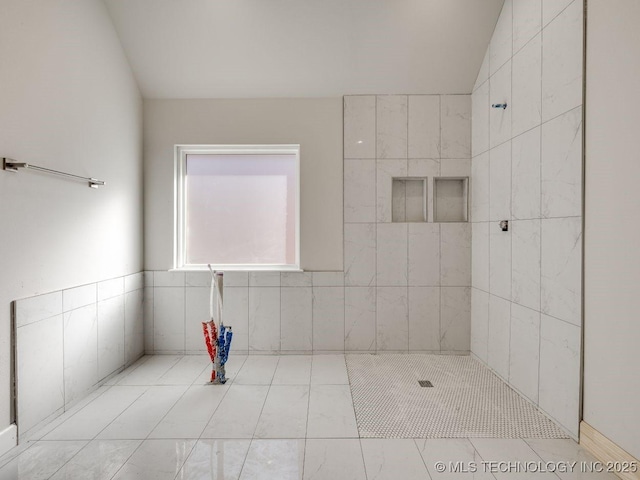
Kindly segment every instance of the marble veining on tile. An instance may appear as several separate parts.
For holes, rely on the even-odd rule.
[[[470,324],[471,294],[470,287],[443,287],[439,290],[441,295],[440,302],[441,311],[440,330],[440,336],[441,350],[444,352],[454,352],[465,353],[469,351],[470,347]]]
[[[512,172],[511,195],[512,219],[531,219],[540,218],[541,190],[540,180],[541,172],[541,128],[537,127],[513,139],[512,144]]]
[[[363,159],[368,158],[373,160],[376,156],[376,97],[372,95],[364,96],[345,96],[344,101],[344,157],[350,159]]]
[[[458,159],[471,157],[471,99],[469,95],[441,95],[441,158],[446,159]]]
[[[376,306],[376,342],[378,351],[408,351],[408,308],[407,287],[377,287],[376,297],[377,301]]]
[[[513,53],[515,54],[528,42],[537,34],[540,32],[542,27],[541,22],[542,0],[518,0],[513,3]]]
[[[376,119],[376,158],[398,159],[407,158],[408,112],[408,97],[405,95],[383,95],[377,96]]]
[[[408,158],[440,158],[440,96],[436,95],[409,95],[408,100]]]
[[[490,56],[489,63],[491,76],[507,61],[512,57],[512,12],[513,0],[506,0],[504,4],[488,48]]]
[[[375,287],[345,287],[345,351],[376,351],[376,346],[375,324],[376,320],[376,291]]]
[[[323,351],[344,351],[344,288],[340,287],[313,287],[313,318],[315,327],[313,334],[313,349]]]
[[[510,352],[509,380],[517,389],[534,403],[538,402],[538,373],[540,346],[540,312],[516,304],[512,304],[511,309]]]
[[[543,218],[581,216],[582,209],[582,108],[576,108],[548,122],[542,126],[542,151],[541,194],[542,214]]]
[[[345,267],[344,280],[345,284],[349,286],[368,286],[375,285],[376,271],[376,224],[345,224],[344,229],[344,269]]]
[[[511,235],[512,241],[512,301],[535,310],[540,310],[540,272],[541,224],[540,220],[520,220],[511,222],[512,231]]]

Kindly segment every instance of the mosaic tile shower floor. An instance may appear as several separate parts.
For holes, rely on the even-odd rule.
[[[346,360],[357,423],[361,438],[567,438],[566,434],[534,406],[514,391],[487,368],[469,356],[388,354],[384,355],[347,355]],[[430,380],[434,387],[420,387],[419,380]]]

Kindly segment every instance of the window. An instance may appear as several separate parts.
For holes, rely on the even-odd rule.
[[[299,270],[299,145],[225,145],[221,146],[176,146],[176,188],[175,269],[201,269],[210,264],[216,268],[225,270]]]

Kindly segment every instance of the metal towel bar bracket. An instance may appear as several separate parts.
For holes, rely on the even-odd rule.
[[[89,177],[84,177],[39,166],[22,162],[18,162],[9,158],[3,158],[3,170],[10,172],[17,172],[21,169],[28,169],[71,178],[88,182],[87,183],[90,188],[97,188],[106,185],[106,182],[104,181]]]

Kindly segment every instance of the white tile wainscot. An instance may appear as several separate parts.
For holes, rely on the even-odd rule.
[[[20,443],[41,425],[71,408],[109,379],[142,356],[144,352],[143,272],[18,300],[12,304],[16,331],[17,392],[17,413]]]

